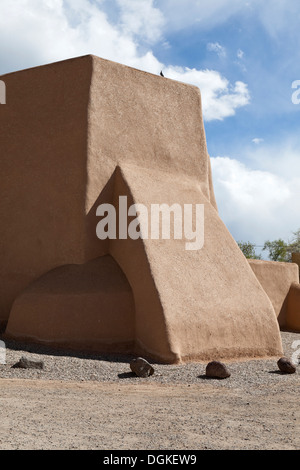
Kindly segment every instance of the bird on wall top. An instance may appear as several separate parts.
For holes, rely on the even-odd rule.
[[[163,78],[164,76],[164,75],[162,71],[161,70],[160,74]]]

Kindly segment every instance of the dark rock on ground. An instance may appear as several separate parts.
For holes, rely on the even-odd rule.
[[[277,362],[278,367],[281,372],[284,373],[288,374],[292,374],[296,372],[296,366],[292,363],[290,359],[286,357],[281,357]]]
[[[43,369],[44,367],[44,365],[43,361],[31,360],[30,360],[23,356],[19,361],[12,366],[13,368],[32,369]]]
[[[218,361],[212,361],[207,364],[206,369],[206,375],[207,377],[216,378],[222,379],[230,377],[231,374],[227,368],[226,365]]]
[[[137,375],[139,377],[148,377],[154,374],[154,368],[144,359],[140,357],[137,358],[132,360],[130,364],[131,371]]]

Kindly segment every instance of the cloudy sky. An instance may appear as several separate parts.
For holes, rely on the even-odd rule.
[[[215,191],[220,215],[236,240],[250,241],[260,246],[268,239],[284,238],[287,242],[294,231],[300,228],[300,134],[299,130],[300,118],[300,69],[300,0],[59,0],[0,0],[0,74],[87,54],[92,54],[156,74],[163,70],[166,77],[194,84],[201,89],[208,149],[211,156]]]

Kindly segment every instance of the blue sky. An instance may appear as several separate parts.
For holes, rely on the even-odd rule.
[[[300,226],[299,208],[300,192],[300,104],[292,104],[292,83],[300,78],[300,2],[295,0],[52,0],[0,0],[0,74],[87,54],[93,54],[153,73],[163,70],[166,77],[194,84],[201,89],[208,149],[211,158],[215,191],[220,215],[236,240],[250,241],[260,246],[268,239],[284,238],[287,242]]]

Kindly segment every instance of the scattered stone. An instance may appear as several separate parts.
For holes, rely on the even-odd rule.
[[[137,375],[139,377],[148,377],[154,374],[154,368],[144,359],[140,357],[137,358],[131,361],[130,365],[131,371]]]
[[[218,361],[212,361],[207,364],[206,369],[206,376],[210,377],[223,379],[226,378],[230,377],[231,374],[227,368],[226,365]]]
[[[292,374],[296,372],[296,367],[291,361],[291,360],[286,357],[282,357],[278,360],[277,365],[281,372],[288,374]]]
[[[44,367],[44,361],[30,360],[23,356],[19,361],[12,366],[13,368],[32,369],[43,369]]]

